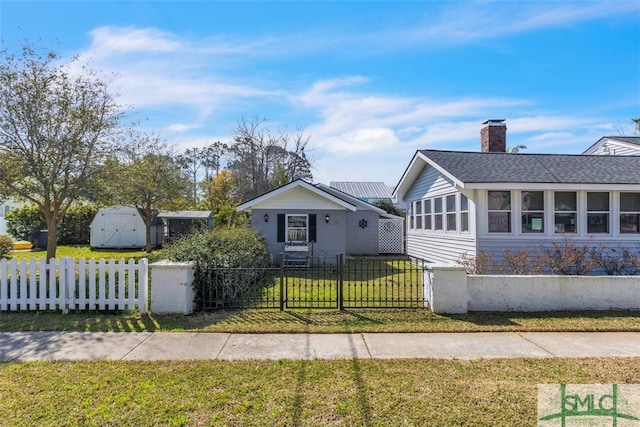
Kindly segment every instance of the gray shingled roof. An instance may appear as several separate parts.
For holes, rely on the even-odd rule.
[[[394,190],[383,182],[355,182],[331,181],[330,186],[342,192],[357,198],[391,198],[392,190]]]
[[[428,150],[420,150],[420,152],[459,180],[466,183],[500,183],[504,182],[523,183],[558,183],[581,184],[640,184],[640,156],[565,155],[545,154],[530,154],[463,152]]]

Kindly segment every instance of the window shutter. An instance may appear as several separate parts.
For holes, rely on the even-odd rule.
[[[316,222],[317,216],[318,215],[314,214],[309,214],[309,241],[312,242],[316,242],[317,240],[317,225],[316,227],[317,221]]]
[[[285,242],[286,227],[285,226],[285,214],[277,214],[277,241],[280,242]]]

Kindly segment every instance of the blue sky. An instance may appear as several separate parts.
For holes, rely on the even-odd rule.
[[[106,74],[118,73],[110,87],[120,94],[118,102],[133,106],[129,118],[157,132],[178,149],[229,141],[230,130],[241,116],[266,118],[268,128],[304,129],[310,140],[307,152],[315,159],[314,181],[383,181],[395,186],[417,148],[478,151],[481,123],[488,119],[507,119],[507,146],[526,145],[529,153],[580,153],[604,135],[634,134],[631,118],[640,117],[640,1],[321,1],[309,2],[233,1],[58,1],[0,0],[0,35],[9,48],[17,48],[24,39],[41,41],[64,55],[78,54]]]

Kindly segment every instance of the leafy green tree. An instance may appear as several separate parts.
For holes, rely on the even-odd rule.
[[[146,249],[149,253],[152,248],[151,229],[154,219],[159,209],[172,208],[188,197],[191,192],[191,182],[189,178],[183,171],[170,147],[155,134],[134,133],[131,140],[120,154],[118,159],[113,158],[109,160],[110,178],[103,182],[104,186],[119,203],[135,206],[144,213],[143,217],[146,227]]]
[[[388,200],[379,199],[379,200],[374,201],[372,204],[377,207],[384,210],[389,214],[393,215],[402,216],[403,214],[402,212],[398,210],[392,202]]]
[[[60,225],[59,230],[58,242],[62,245],[85,244],[89,244],[90,240],[90,226],[98,210],[94,205],[88,204],[74,204],[68,211],[64,219]]]
[[[520,144],[509,148],[507,148],[506,152],[509,153],[519,153],[523,150],[527,149],[527,146],[525,145]]]
[[[3,45],[0,56],[0,197],[30,202],[37,206],[43,216],[48,232],[47,258],[55,257],[58,228],[71,205],[78,199],[89,196],[97,166],[112,148],[112,137],[120,122],[123,112],[108,89],[108,82],[95,71],[86,66],[82,66],[78,75],[70,70],[79,62],[76,56],[65,64],[58,63],[58,53],[33,46],[26,41],[19,53],[12,53]]]

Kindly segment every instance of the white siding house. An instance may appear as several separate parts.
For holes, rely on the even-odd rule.
[[[455,263],[464,253],[473,256],[482,251],[497,260],[502,258],[504,249],[537,248],[568,237],[576,244],[602,243],[614,247],[621,245],[637,252],[640,246],[640,156],[606,156],[488,153],[421,150],[416,153],[411,166],[404,175],[395,191],[396,197],[406,205],[408,210],[407,254],[436,262]]]
[[[506,153],[504,135],[506,128],[499,120],[487,124],[502,131],[502,141],[497,146],[497,151],[467,152],[424,150],[417,151],[394,191],[394,197],[407,208],[407,254],[435,262],[454,264],[465,254],[471,257],[483,252],[499,262],[503,258],[505,248],[514,251],[524,248],[536,250],[567,238],[577,245],[603,244],[612,247],[623,246],[636,253],[640,251],[640,156],[527,154]]]

